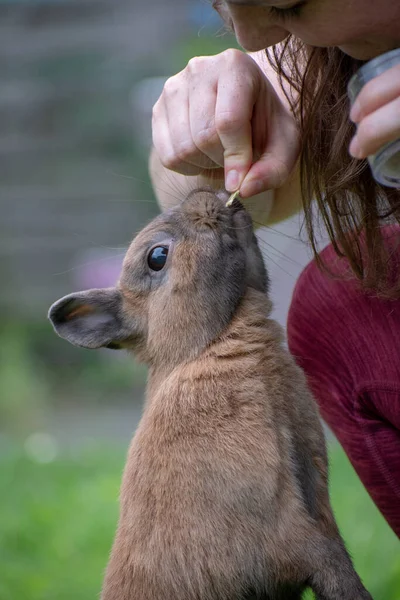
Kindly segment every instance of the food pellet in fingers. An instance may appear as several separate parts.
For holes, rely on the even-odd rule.
[[[226,207],[230,207],[233,203],[239,196],[239,190],[238,190],[234,192],[230,195],[230,196],[226,204]]]

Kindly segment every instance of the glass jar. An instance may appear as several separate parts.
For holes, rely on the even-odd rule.
[[[400,188],[400,138],[386,144],[378,150],[375,154],[368,157],[368,161],[371,168],[374,179],[379,183],[383,185],[396,188]],[[348,84],[348,95],[352,106],[363,86],[368,82],[392,67],[400,63],[400,47],[377,57],[362,66],[350,80]]]

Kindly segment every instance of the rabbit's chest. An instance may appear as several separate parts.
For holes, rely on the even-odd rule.
[[[209,518],[213,511],[223,514],[252,514],[251,506],[264,506],[263,513],[275,496],[279,483],[281,462],[276,434],[273,428],[264,423],[251,422],[244,425],[235,419],[225,419],[222,415],[219,421],[199,423],[194,427],[185,427],[184,421],[168,428],[152,427],[150,423],[139,429],[132,443],[124,476],[122,497],[135,511],[152,512],[154,519],[158,514],[163,522],[175,519],[179,522],[184,514],[192,514],[196,519]]]

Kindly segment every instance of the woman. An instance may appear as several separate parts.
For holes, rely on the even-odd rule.
[[[197,175],[201,183],[225,187],[256,203],[258,217],[268,224],[284,219],[303,207],[310,240],[317,258],[304,270],[296,286],[288,321],[289,346],[306,373],[321,408],[321,413],[339,439],[366,488],[394,531],[400,536],[400,262],[398,226],[381,226],[390,215],[393,221],[400,221],[400,191],[382,187],[375,183],[365,159],[384,144],[400,137],[400,64],[366,84],[350,112],[346,89],[351,75],[367,60],[400,46],[400,3],[392,0],[242,0],[217,0],[214,5],[248,54],[231,49],[217,56],[192,59],[182,72],[168,80],[153,112],[153,149],[150,165],[153,184],[162,208],[175,201],[165,190],[172,181],[177,189],[193,188],[191,176]],[[314,230],[315,211],[310,210],[313,198],[333,243],[318,256]]]

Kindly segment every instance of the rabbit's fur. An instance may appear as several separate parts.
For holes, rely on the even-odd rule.
[[[67,296],[52,306],[49,316],[57,332],[74,344],[89,347],[129,348],[150,367],[144,414],[131,445],[122,483],[120,519],[103,587],[102,600],[256,600],[299,599],[305,587],[310,586],[320,600],[358,600],[371,598],[355,573],[340,536],[330,507],[327,485],[327,459],[323,433],[317,411],[303,375],[284,346],[281,328],[269,318],[268,279],[249,215],[238,202],[226,208],[226,194],[205,189],[195,191],[178,206],[157,217],[134,240],[127,253],[119,283],[115,289],[92,290]],[[165,265],[160,271],[151,271],[147,258],[155,246],[169,247]]]

